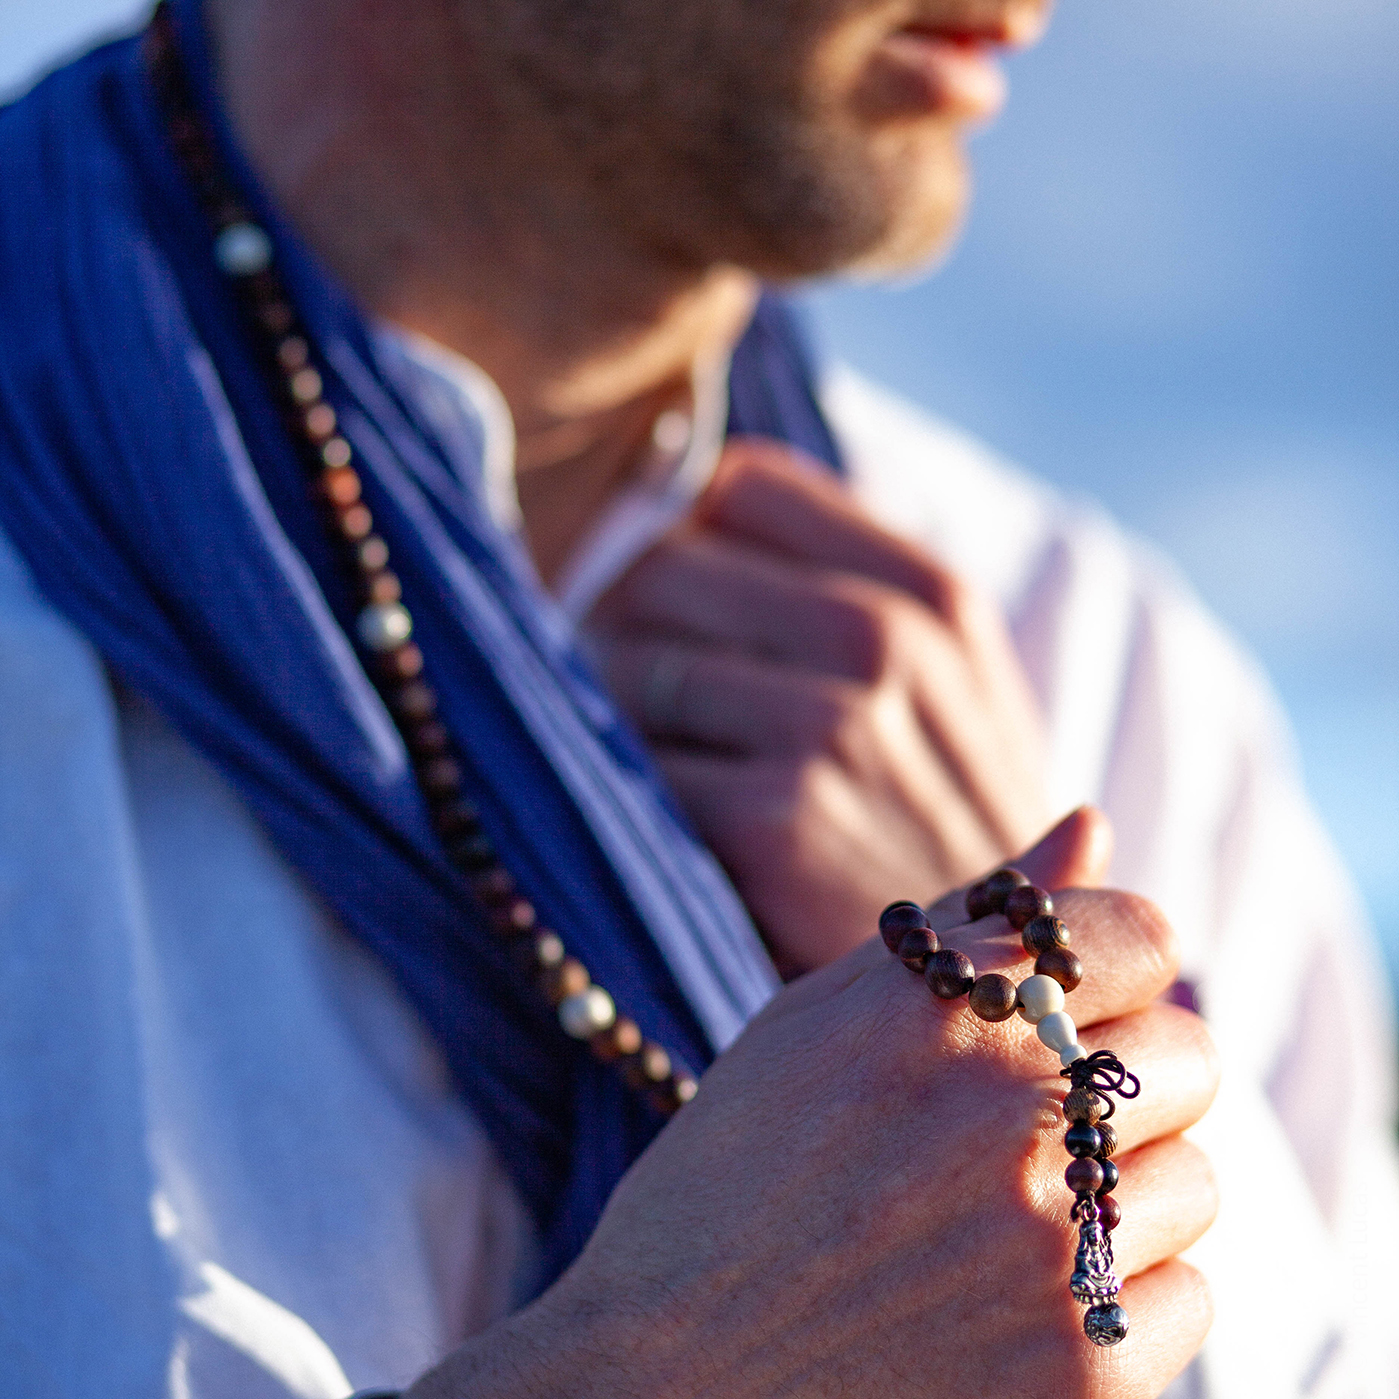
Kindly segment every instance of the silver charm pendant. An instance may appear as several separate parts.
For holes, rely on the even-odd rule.
[[[1075,1299],[1081,1303],[1092,1305],[1114,1302],[1121,1287],[1113,1271],[1114,1262],[1111,1245],[1100,1223],[1096,1219],[1086,1220],[1080,1225],[1078,1249],[1070,1282],[1070,1290]]]

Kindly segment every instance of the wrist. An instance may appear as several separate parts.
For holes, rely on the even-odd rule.
[[[652,1328],[633,1308],[617,1307],[597,1298],[581,1298],[567,1276],[536,1302],[464,1344],[404,1392],[402,1399],[559,1399],[618,1399],[622,1396],[645,1395],[650,1399],[684,1399],[660,1373],[659,1357],[646,1340]]]

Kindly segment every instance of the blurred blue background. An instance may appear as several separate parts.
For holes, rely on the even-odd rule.
[[[1369,902],[1399,981],[1399,5],[1390,0],[1069,0],[1040,49],[1011,61],[1012,99],[1005,117],[976,141],[978,196],[966,238],[940,275],[899,289],[833,288],[810,295],[810,312],[823,347],[901,390],[1067,490],[1090,493],[1177,558],[1213,607],[1265,660],[1296,723],[1310,788]],[[16,91],[36,70],[146,10],[131,0],[0,0],[0,91]]]

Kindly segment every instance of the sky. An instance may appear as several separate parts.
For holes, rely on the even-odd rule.
[[[1294,721],[1309,788],[1369,903],[1399,982],[1399,4],[1386,0],[1064,0],[1045,43],[1009,61],[1012,95],[1006,115],[973,143],[978,192],[963,242],[937,275],[895,287],[825,287],[805,299],[822,350],[871,373],[1068,492],[1090,495],[1175,557],[1204,598],[1266,665]],[[130,0],[0,0],[0,92],[17,90],[35,70],[145,10]]]

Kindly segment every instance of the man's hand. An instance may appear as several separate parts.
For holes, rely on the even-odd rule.
[[[1216,1090],[1216,1063],[1206,1030],[1193,1014],[1155,1002],[1176,972],[1174,938],[1155,908],[1127,894],[1076,890],[1055,895],[1087,971],[1068,1003],[1088,1050],[1111,1047],[1142,1080],[1141,1096],[1116,1110],[1123,1218],[1113,1240],[1132,1330],[1111,1352],[1090,1345],[1067,1287],[1075,1245],[1058,1106],[1066,1087],[1056,1059],[1018,1017],[993,1025],[976,1020],[964,1002],[940,1003],[875,940],[785,989],[706,1075],[697,1094],[623,1179],[582,1257],[540,1302],[467,1347],[413,1391],[410,1399],[505,1399],[566,1393],[572,1399],[835,1399],[1013,1399],[1143,1399],[1158,1394],[1196,1351],[1212,1319],[1208,1291],[1198,1273],[1174,1257],[1209,1226],[1217,1203],[1208,1161],[1178,1135],[1202,1114]],[[1060,871],[1093,867],[1102,848],[1102,818],[1086,811],[1068,819],[1020,864],[1036,882],[1053,887]],[[1005,919],[994,916],[944,932],[944,941],[969,953],[979,972],[1002,970],[1022,980],[1030,967]]]
[[[840,485],[779,445],[752,440],[733,444],[693,518],[642,559],[604,600],[592,619],[613,691],[645,733],[697,828],[727,867],[786,972],[823,965],[867,936],[880,909],[896,898],[932,899],[1022,847],[1047,821],[1038,715],[999,615],[991,604],[917,548],[873,524]]]

